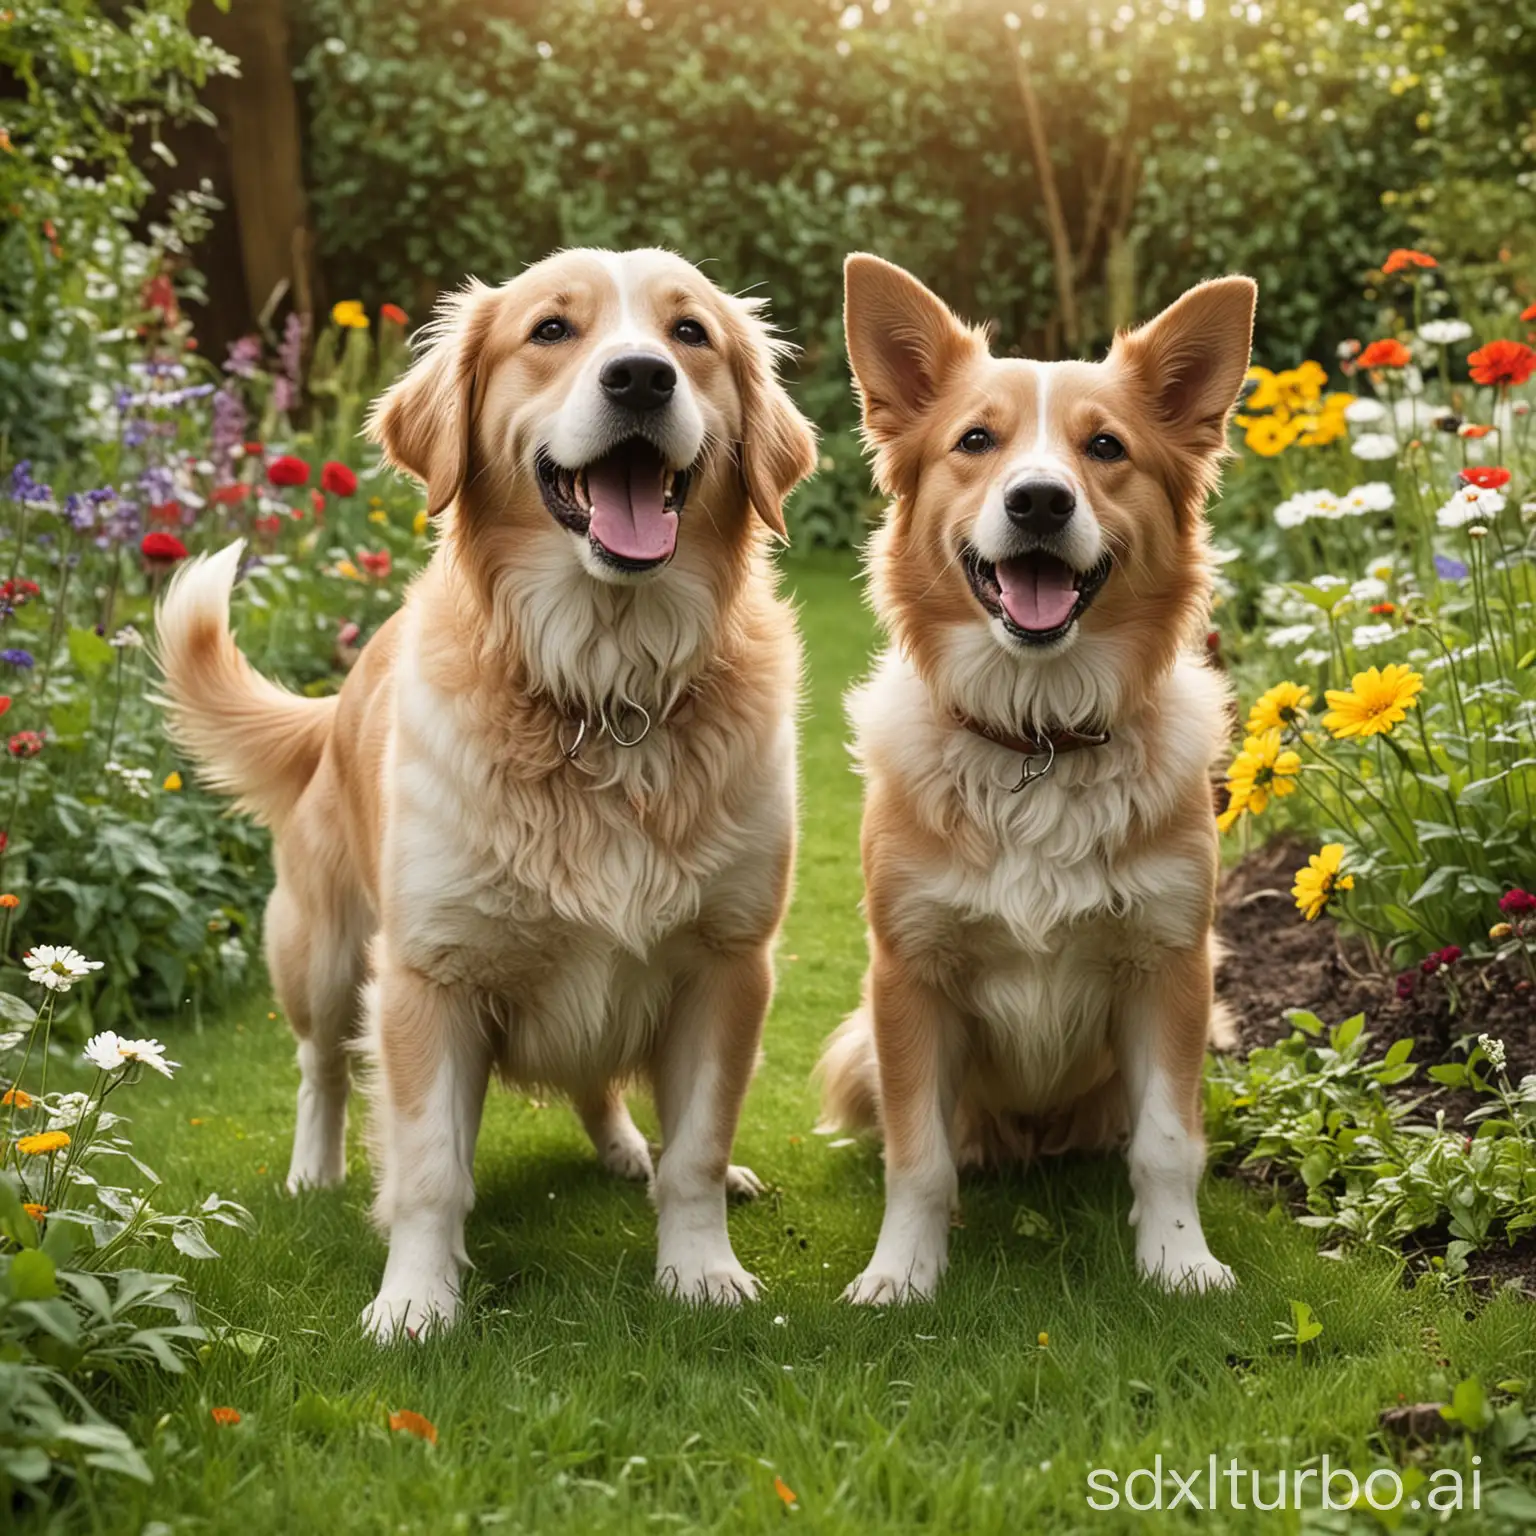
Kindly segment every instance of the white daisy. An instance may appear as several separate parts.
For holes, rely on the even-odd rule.
[[[1346,422],[1357,425],[1365,425],[1380,421],[1387,415],[1386,408],[1380,401],[1370,397],[1361,397],[1354,400],[1343,411]]]
[[[111,646],[121,649],[142,649],[145,644],[142,634],[132,625],[125,625],[112,636],[109,642]]]
[[[1298,666],[1313,666],[1331,662],[1334,658],[1329,650],[1315,647],[1310,647],[1297,652],[1293,659]]]
[[[1312,637],[1315,632],[1315,626],[1308,624],[1299,624],[1272,630],[1268,635],[1267,642],[1270,647],[1284,649],[1297,645]]]
[[[83,1054],[91,1064],[104,1071],[113,1071],[124,1065],[126,1059],[122,1050],[123,1041],[115,1032],[106,1031],[93,1036],[85,1045]]]
[[[1370,461],[1384,460],[1394,457],[1398,450],[1396,439],[1386,433],[1364,433],[1352,443],[1352,453],[1359,459]]]
[[[1383,481],[1373,481],[1357,485],[1346,494],[1343,500],[1351,515],[1391,510],[1395,503],[1395,494],[1391,485]]]
[[[1397,634],[1390,622],[1355,626],[1351,638],[1353,646],[1357,649],[1367,649],[1393,640]]]
[[[1449,346],[1468,339],[1472,334],[1472,326],[1461,319],[1446,319],[1427,321],[1420,326],[1418,334],[1423,341],[1435,346]]]
[[[1350,594],[1358,603],[1373,604],[1383,601],[1388,597],[1389,589],[1386,581],[1374,576],[1366,576],[1354,582],[1350,588]]]
[[[1468,485],[1458,490],[1436,512],[1436,522],[1442,529],[1456,529],[1486,518],[1496,516],[1505,506],[1505,498],[1498,490],[1481,488]]]
[[[1329,573],[1324,573],[1314,577],[1311,583],[1316,589],[1326,592],[1345,587],[1347,583],[1343,577]]]
[[[152,1069],[169,1078],[179,1064],[165,1059],[163,1044],[152,1038],[140,1038],[131,1040],[119,1040],[118,1048],[127,1062],[134,1062]]]
[[[40,945],[22,957],[22,964],[28,969],[28,977],[32,982],[61,993],[68,992],[76,981],[103,967],[103,963],[89,960],[70,946]]]

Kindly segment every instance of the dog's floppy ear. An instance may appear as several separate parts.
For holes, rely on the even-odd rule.
[[[910,273],[878,257],[856,252],[845,260],[845,328],[849,358],[861,403],[866,438],[877,451],[876,476],[887,490],[894,490],[899,467],[888,448],[915,425],[958,367],[986,350],[985,335],[963,324],[945,304]]]
[[[1236,403],[1249,365],[1257,291],[1256,282],[1243,275],[1207,281],[1188,291],[1153,320],[1116,338],[1110,359],[1135,375],[1155,418],[1184,450],[1214,457],[1226,447],[1226,421]]]
[[[742,413],[742,438],[739,461],[748,499],[758,517],[781,539],[788,539],[781,506],[791,490],[811,474],[817,465],[815,429],[798,410],[776,374],[777,358],[789,349],[773,340],[753,301],[737,300],[733,305],[733,363]]]
[[[466,288],[444,300],[426,336],[428,346],[407,373],[376,401],[367,420],[367,434],[382,446],[388,463],[423,482],[427,491],[427,512],[434,517],[453,501],[470,477],[476,384],[489,331],[495,315],[494,290],[473,280]]]

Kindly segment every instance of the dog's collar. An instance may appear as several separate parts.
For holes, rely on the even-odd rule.
[[[1057,757],[1062,754],[1107,744],[1112,737],[1109,731],[1096,732],[1064,727],[1042,731],[1013,733],[998,729],[955,708],[950,715],[958,726],[995,745],[1020,755],[1022,762],[1021,777],[1011,792],[1016,793],[1045,777],[1052,771]],[[1041,758],[1045,759],[1043,766],[1038,765]]]

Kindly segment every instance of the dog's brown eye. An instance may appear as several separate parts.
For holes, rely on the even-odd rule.
[[[685,318],[678,321],[673,328],[672,335],[675,340],[684,345],[692,347],[701,347],[708,344],[708,334],[700,322],[691,318]]]
[[[989,452],[996,446],[994,438],[984,427],[972,427],[963,434],[956,445],[958,451],[968,454],[983,454]]]
[[[561,317],[550,317],[541,321],[532,331],[532,340],[544,344],[553,344],[567,339],[572,333],[570,325]]]
[[[1102,433],[1092,438],[1087,445],[1088,456],[1100,462],[1114,462],[1126,458],[1126,449],[1119,439],[1110,434]]]

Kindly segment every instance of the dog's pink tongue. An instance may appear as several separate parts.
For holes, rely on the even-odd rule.
[[[590,532],[609,552],[624,559],[650,561],[670,557],[675,547],[678,525],[677,512],[665,509],[663,488],[664,466],[658,454],[646,444],[632,443],[623,445],[587,469],[587,486],[592,505]]]
[[[1069,619],[1078,597],[1073,574],[1065,564],[1050,557],[1026,556],[997,563],[996,571],[1002,605],[1009,616],[1022,630],[1046,631],[1058,628]]]

